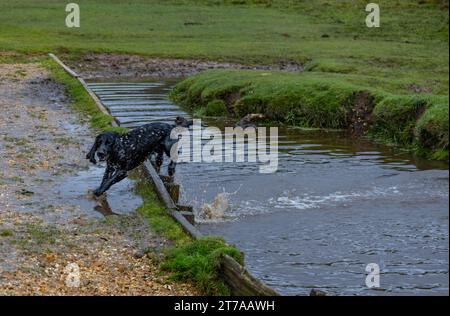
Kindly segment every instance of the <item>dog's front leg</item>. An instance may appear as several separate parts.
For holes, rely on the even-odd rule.
[[[127,172],[124,170],[116,170],[111,177],[107,178],[107,179],[98,189],[94,191],[94,193],[97,197],[101,195],[108,190],[111,186],[127,177]]]
[[[104,186],[105,183],[111,178],[114,171],[114,168],[107,164],[102,180],[100,187]]]

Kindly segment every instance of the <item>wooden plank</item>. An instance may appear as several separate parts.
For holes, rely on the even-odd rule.
[[[177,204],[177,209],[181,212],[191,212],[192,214],[193,210],[193,207],[189,205],[181,205]]]
[[[221,259],[220,267],[222,276],[229,287],[233,295],[240,296],[280,296],[277,292],[267,286],[252,276],[246,269],[230,256],[224,255]]]
[[[173,177],[172,177],[165,175],[160,175],[161,180],[165,183],[171,183],[173,181]]]
[[[176,209],[176,205],[172,199],[159,175],[156,172],[151,163],[148,160],[143,163],[143,168],[147,175],[153,183],[159,197],[164,204],[168,210],[169,214],[177,221],[188,234],[196,240],[204,235],[196,228],[181,214]]]
[[[195,217],[193,213],[191,212],[183,211],[179,211],[180,214],[187,219],[187,221],[191,223],[193,226],[195,223]]]
[[[58,57],[51,53],[49,53],[49,56],[54,60],[68,73],[73,77],[78,78],[79,78],[78,74],[71,69],[62,62]]]
[[[179,211],[175,210],[168,210],[170,214],[182,227],[189,235],[195,239],[199,239],[200,238],[205,236],[187,220]]]
[[[179,184],[171,183],[164,183],[165,186],[174,203],[178,203],[179,202],[180,190],[180,186]]]
[[[156,172],[151,163],[147,160],[143,163],[144,169],[145,170],[149,178],[150,178],[154,185],[158,195],[166,207],[166,208],[171,209],[176,209],[176,205],[172,199],[165,186],[158,174]]]

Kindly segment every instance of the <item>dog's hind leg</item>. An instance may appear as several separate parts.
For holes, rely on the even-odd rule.
[[[160,147],[155,151],[157,155],[155,161],[155,168],[157,173],[159,174],[160,172],[160,170],[164,160],[164,149],[161,147]]]
[[[176,169],[176,162],[172,160],[171,161],[168,166],[168,173],[169,177],[173,177],[175,173]]]
[[[171,150],[174,148],[176,151],[178,147],[177,140],[170,140],[166,139],[164,143],[163,149],[166,155],[169,157],[170,161],[169,165],[168,166],[168,173],[169,177],[173,177],[175,173],[176,166],[176,162],[171,156]],[[175,147],[172,146],[177,146]]]

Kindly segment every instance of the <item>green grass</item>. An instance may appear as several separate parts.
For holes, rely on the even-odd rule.
[[[162,267],[165,269],[173,272],[173,279],[180,280],[193,280],[206,295],[230,295],[229,289],[220,277],[219,272],[220,259],[222,255],[226,254],[231,256],[243,265],[243,256],[236,248],[226,245],[223,239],[218,237],[203,237],[195,242],[171,249],[169,252],[166,260]]]
[[[175,101],[197,113],[205,112],[212,103],[231,102],[228,107],[234,110],[231,114],[238,118],[250,113],[264,113],[269,120],[296,126],[319,128],[348,128],[351,111],[355,106],[355,96],[362,92],[367,93],[367,102],[372,105],[367,111],[370,118],[366,121],[370,125],[369,136],[382,141],[411,149],[420,154],[433,158],[448,159],[448,115],[449,101],[448,96],[438,96],[427,94],[397,95],[362,85],[353,84],[348,81],[345,74],[341,74],[340,79],[328,78],[312,73],[295,74],[276,72],[236,70],[211,70],[189,78],[176,85],[170,95]]]
[[[203,59],[241,62],[247,64],[276,64],[284,61],[294,61],[305,65],[308,71],[324,74],[331,77],[336,74],[354,75],[348,79],[396,93],[410,93],[412,89],[438,94],[448,94],[448,11],[441,7],[442,0],[378,0],[381,10],[381,28],[369,28],[365,27],[365,0],[319,0],[315,1],[297,0],[284,1],[280,0],[255,1],[243,0],[135,0],[131,2],[115,0],[77,0],[81,10],[81,28],[69,28],[65,26],[65,3],[58,0],[10,0],[0,3],[0,50],[39,54],[51,51],[70,54],[70,58],[85,52],[107,52],[141,54],[153,56]]]
[[[136,180],[135,192],[142,197],[143,203],[136,210],[147,218],[154,232],[165,237],[172,242],[173,247],[166,249],[167,255],[163,263],[163,268],[173,273],[172,278],[179,280],[189,280],[195,283],[204,294],[217,295],[227,295],[231,293],[218,274],[218,261],[221,255],[228,254],[243,264],[242,254],[234,247],[227,245],[223,239],[218,237],[207,237],[197,240],[192,240],[183,230],[169,215],[153,189],[144,178],[137,176],[136,171],[130,175]],[[111,131],[124,132],[128,129],[118,127],[114,129],[111,125],[112,117],[101,113],[89,95],[77,80],[69,75],[55,62],[50,58],[41,62],[50,72],[53,79],[64,85],[68,95],[72,97],[74,109],[90,117],[91,126],[102,131]],[[38,241],[42,241],[48,237],[46,233],[37,230],[30,226],[30,232]],[[3,234],[0,236],[8,236],[7,233]]]

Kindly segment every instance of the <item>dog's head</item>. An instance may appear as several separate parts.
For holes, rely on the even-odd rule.
[[[94,145],[89,153],[87,154],[86,159],[89,159],[92,163],[96,164],[96,158],[98,158],[98,161],[106,161],[110,157],[113,150],[113,147],[119,135],[117,133],[109,132],[104,133],[100,134],[96,137]]]

